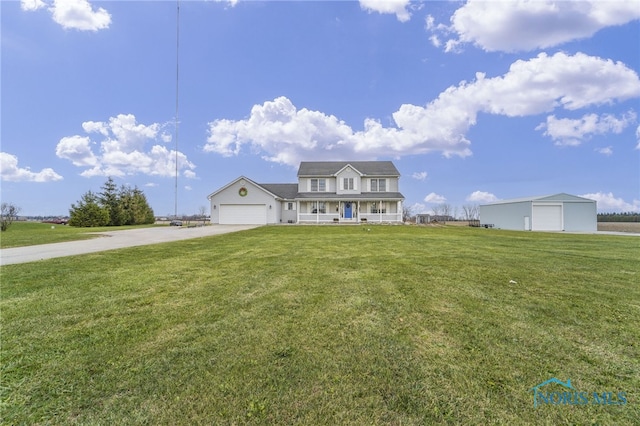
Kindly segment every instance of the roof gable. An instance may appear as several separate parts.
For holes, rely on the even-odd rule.
[[[363,176],[400,176],[399,172],[391,161],[329,161],[325,162],[301,162],[298,171],[298,177],[305,176],[334,176],[348,166],[350,166]]]
[[[565,193],[558,193],[558,194],[539,196],[517,198],[511,199],[501,200],[489,203],[483,205],[509,204],[511,203],[526,202],[563,201],[574,202],[596,202],[594,200]]]
[[[267,193],[275,198],[278,198],[278,196],[270,191],[262,185],[255,182],[245,176],[241,176],[225,185],[216,191],[207,196],[209,200],[218,194],[224,191],[236,183],[242,180],[246,181],[249,184]]]

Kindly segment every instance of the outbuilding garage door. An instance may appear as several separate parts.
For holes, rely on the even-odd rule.
[[[232,204],[220,204],[220,211],[219,224],[267,224],[266,215],[266,206],[263,204],[238,205]]]
[[[563,231],[562,220],[562,205],[533,205],[532,217],[533,215],[532,224],[532,230],[543,231]]]

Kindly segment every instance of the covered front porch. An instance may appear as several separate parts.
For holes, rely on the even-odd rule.
[[[298,201],[298,214],[297,223],[359,223],[363,222],[372,223],[402,222],[402,201],[368,200],[334,200],[328,201],[322,200]]]

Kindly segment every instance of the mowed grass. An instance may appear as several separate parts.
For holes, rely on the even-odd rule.
[[[94,238],[98,237],[92,233],[100,232],[105,232],[138,228],[143,227],[150,227],[155,225],[145,225],[110,227],[97,227],[91,228],[35,222],[14,222],[8,229],[0,234],[0,248],[6,248],[44,244],[64,242]]]
[[[401,226],[276,226],[207,238],[2,267],[2,423],[7,424],[305,424],[313,425],[360,424],[638,424],[640,417],[640,239],[635,237],[513,232],[481,229]],[[626,392],[627,405],[544,405],[534,409],[532,387],[552,377],[571,382],[578,392]],[[549,391],[565,391],[559,385],[550,385]]]

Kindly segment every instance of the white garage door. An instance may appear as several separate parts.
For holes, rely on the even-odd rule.
[[[266,211],[266,205],[262,204],[236,205],[234,204],[222,204],[220,207],[220,211],[219,224],[267,224]]]
[[[533,205],[532,220],[532,230],[543,231],[563,231],[562,220],[562,205]]]

